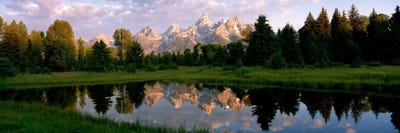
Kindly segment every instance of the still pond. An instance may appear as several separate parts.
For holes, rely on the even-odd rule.
[[[218,85],[194,84],[190,85],[170,82],[151,81],[147,82],[107,85],[80,86],[39,89],[24,89],[20,90],[8,89],[0,90],[0,100],[12,100],[22,102],[34,102],[89,114],[98,117],[105,117],[116,121],[137,122],[154,126],[161,125],[176,128],[183,127],[189,130],[196,128],[206,128],[216,132],[333,132],[337,133],[372,132],[380,132],[384,133],[397,132],[400,125],[400,95],[379,95],[372,93],[359,93],[355,94],[343,92],[321,91],[307,91],[298,89],[265,88],[261,89],[247,89]]]

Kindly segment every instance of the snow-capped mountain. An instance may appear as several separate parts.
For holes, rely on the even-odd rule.
[[[151,53],[152,51],[157,52],[162,40],[162,37],[153,30],[152,27],[148,26],[144,28],[139,32],[134,35],[133,38],[135,40],[140,44],[141,44],[142,48],[144,49],[144,53],[147,54]]]
[[[182,52],[186,49],[192,49],[197,43],[208,44],[227,44],[234,41],[238,40],[242,38],[241,31],[247,28],[251,30],[254,29],[253,25],[247,24],[243,22],[237,17],[230,18],[226,21],[222,20],[216,23],[210,21],[208,15],[203,15],[195,24],[183,30],[180,26],[176,24],[172,24],[164,33],[160,34],[157,33],[149,26],[146,27],[139,32],[134,35],[133,39],[139,42],[144,50],[145,54],[148,54],[152,52],[161,52],[165,51],[178,52],[178,51]]]
[[[108,46],[106,47],[111,47],[113,45],[111,39],[104,34],[101,34],[95,37],[90,40],[89,41],[86,47],[88,47],[92,45],[96,42],[102,40],[103,40],[103,42]]]

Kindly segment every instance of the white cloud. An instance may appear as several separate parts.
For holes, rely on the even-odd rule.
[[[318,4],[321,0],[311,0],[314,4]]]

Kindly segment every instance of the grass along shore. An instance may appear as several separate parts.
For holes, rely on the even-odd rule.
[[[81,85],[104,84],[110,84],[145,81],[152,80],[171,80],[186,83],[200,83],[227,84],[231,85],[238,84],[249,84],[262,86],[264,85],[288,87],[321,89],[328,88],[355,89],[368,89],[395,88],[400,85],[400,66],[387,66],[373,67],[351,68],[343,66],[334,68],[290,69],[282,69],[278,70],[266,69],[258,67],[244,67],[233,70],[228,70],[224,71],[222,68],[202,67],[181,67],[176,70],[164,70],[151,72],[145,71],[139,71],[135,73],[110,72],[106,73],[88,72],[63,72],[48,74],[28,74],[15,76],[15,77],[0,79],[0,88],[38,88],[62,86]]]
[[[164,132],[168,133],[179,132],[188,132],[183,128],[174,129],[164,126],[158,127],[144,126],[138,123],[115,122],[106,118],[98,118],[91,116],[82,114],[75,111],[66,110],[54,107],[43,105],[33,103],[33,104],[13,102],[14,101],[0,101],[0,132],[4,133],[13,132],[55,132],[59,133],[82,132],[84,133],[89,132],[138,132],[142,132],[146,133],[151,132],[157,133]],[[196,129],[192,132],[210,132],[205,129]]]

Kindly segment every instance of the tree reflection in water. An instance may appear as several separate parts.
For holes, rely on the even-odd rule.
[[[274,89],[261,89],[259,90],[254,90],[249,92],[250,100],[252,105],[254,105],[253,110],[252,109],[253,115],[254,115],[258,116],[257,121],[260,125],[260,127],[264,130],[269,130],[270,125],[275,116],[276,112],[278,108],[277,103],[277,99],[278,99],[275,94]]]
[[[116,99],[117,102],[115,107],[118,113],[125,114],[133,113],[134,108],[137,108],[141,106],[144,98],[144,82],[141,82],[137,83],[129,83],[125,85],[118,85],[116,86],[118,90],[118,95]]]
[[[109,85],[96,85],[94,86],[89,86],[88,89],[89,96],[92,100],[93,104],[94,102],[96,112],[99,114],[105,114],[110,107],[112,103],[111,98],[114,94],[113,93],[113,86]]]
[[[112,105],[115,104],[115,112],[119,114],[134,114],[136,109],[146,105],[151,110],[161,98],[165,100],[170,104],[176,109],[182,108],[185,103],[193,105],[192,107],[202,111],[211,117],[215,109],[219,110],[242,112],[244,107],[251,111],[252,116],[256,117],[256,121],[263,130],[269,130],[272,123],[278,114],[278,112],[294,118],[300,109],[300,104],[303,103],[307,110],[311,119],[315,118],[317,113],[320,113],[326,123],[329,123],[331,118],[331,110],[333,110],[339,122],[344,118],[347,120],[352,120],[357,124],[365,112],[372,112],[378,117],[382,113],[391,113],[391,121],[396,129],[400,129],[400,98],[395,96],[385,97],[370,93],[362,94],[356,94],[340,92],[319,92],[288,89],[272,88],[257,89],[246,91],[233,87],[232,88],[220,85],[212,86],[200,84],[192,85],[187,85],[175,83],[170,83],[166,84],[157,82],[152,82],[148,83],[142,82],[137,83],[132,83],[113,85],[102,85],[71,87],[62,87],[42,89],[24,89],[20,90],[10,89],[4,89],[0,90],[0,100],[12,100],[22,102],[34,102],[69,109],[76,109],[77,105],[82,108],[94,105],[94,109],[98,115],[105,115]],[[351,114],[351,118],[347,117]]]

